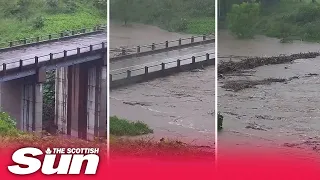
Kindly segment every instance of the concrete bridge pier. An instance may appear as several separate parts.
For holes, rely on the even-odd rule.
[[[61,133],[70,135],[74,137],[78,137],[83,139],[92,140],[96,137],[106,138],[106,104],[107,90],[106,67],[101,65],[100,62],[91,62],[74,65],[64,68],[58,69],[56,76],[56,122],[58,129]]]
[[[1,93],[0,96],[0,100],[1,110],[8,113],[11,117],[15,119],[17,124],[17,128],[24,131],[33,132],[42,132],[42,121],[43,101],[42,84],[45,80],[45,74],[42,70],[41,73],[36,75],[4,82],[0,82],[0,89]]]

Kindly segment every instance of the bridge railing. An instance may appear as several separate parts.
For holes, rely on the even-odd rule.
[[[128,48],[124,47],[118,48],[114,48],[110,49],[110,54],[112,58],[117,58],[126,56],[131,55],[137,55],[146,52],[169,49],[169,48],[183,46],[195,44],[198,44],[202,42],[211,41],[215,39],[215,36],[212,34],[207,34],[209,35],[194,36],[187,38],[182,38],[175,40],[167,41],[158,43],[154,43],[147,45],[132,47]]]
[[[86,28],[84,28],[72,30],[68,30],[62,31],[59,33],[49,34],[41,36],[26,38],[21,39],[7,42],[0,42],[0,50],[2,49],[6,49],[10,48],[17,47],[24,45],[27,45],[39,43],[49,41],[51,41],[63,39],[81,35],[83,35],[95,32],[99,32],[103,31],[104,28],[106,28],[106,25],[95,25],[97,26]]]
[[[21,71],[26,67],[38,68],[42,66],[55,64],[54,63],[54,61],[58,59],[66,60],[71,56],[79,55],[79,56],[83,53],[87,53],[101,50],[106,51],[106,42],[101,42],[103,43],[88,45],[90,46],[84,46],[73,49],[65,50],[60,52],[47,54],[47,55],[40,56],[36,56],[33,58],[22,59],[15,61],[4,63],[0,67],[0,76],[5,76],[7,72],[8,71],[12,70],[17,69]]]
[[[132,66],[124,69],[121,69],[111,70],[110,77],[110,82],[119,80],[124,79],[129,79],[135,76],[144,75],[146,76],[150,73],[160,71],[158,72],[164,71],[167,69],[174,68],[178,68],[185,65],[191,64],[196,64],[200,62],[202,62],[209,61],[211,58],[215,58],[212,56],[216,53],[208,53],[204,55],[193,56],[189,58],[179,59],[161,63],[157,62],[153,62],[136,66]],[[121,72],[116,72],[116,71],[120,71]]]

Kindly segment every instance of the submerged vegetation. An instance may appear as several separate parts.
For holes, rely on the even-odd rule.
[[[77,29],[94,26],[98,24],[105,24],[107,20],[107,0],[0,0],[0,42],[5,42],[25,38],[50,34],[72,29]]]
[[[110,133],[111,135],[120,136],[133,136],[142,135],[146,134],[153,133],[153,130],[149,128],[147,124],[144,123],[139,121],[135,122],[129,122],[128,120],[117,118],[119,117],[113,116],[111,117],[110,118]]]
[[[227,26],[231,32],[240,38],[247,37],[245,38],[250,38],[257,34],[261,34],[281,39],[281,42],[288,42],[294,40],[312,41],[319,42],[320,40],[320,4],[314,0],[279,0],[265,1],[261,0],[261,2],[258,1],[239,4],[235,4],[235,3],[227,5],[226,12],[226,18],[222,17],[219,19],[226,20]]]
[[[194,34],[205,34],[214,33],[215,27],[214,16],[215,18],[215,12],[214,1],[210,0],[141,0],[110,0],[110,15],[112,20],[117,20],[122,22],[125,24],[132,22],[134,22],[155,25],[170,31],[183,32]]]

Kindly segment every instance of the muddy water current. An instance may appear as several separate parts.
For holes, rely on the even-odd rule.
[[[147,136],[158,141],[162,137],[171,139],[175,139],[194,144],[212,148],[214,144],[214,66],[205,69],[197,70],[190,72],[183,72],[172,76],[156,79],[152,81],[137,84],[110,91],[110,114],[123,118],[134,121],[140,120],[146,123],[154,130],[154,134]],[[110,28],[110,44],[111,48],[123,46],[129,46],[142,45],[152,43],[163,42],[167,40],[174,40],[186,37],[191,37],[192,35],[173,33],[162,30],[156,27],[144,25],[131,25],[127,27],[115,24],[112,24]],[[128,68],[134,65],[139,65],[156,61],[158,62],[165,61],[170,58],[177,59],[181,56],[185,56],[189,57],[200,52],[207,53],[212,53],[214,48],[214,44],[212,44],[212,50],[208,45],[196,47],[197,51],[191,50],[187,53],[186,50],[155,55],[147,58],[133,58],[131,63],[128,59],[122,61],[118,61],[111,64],[111,72],[119,68],[124,69]]]
[[[301,59],[285,64],[263,66],[235,74],[227,74],[219,79],[218,98],[219,110],[224,116],[224,127],[223,131],[219,133],[219,148],[224,149],[228,149],[228,145],[236,145],[240,148],[244,147],[253,146],[257,147],[269,145],[281,149],[306,149],[312,155],[318,156],[320,152],[320,78],[320,57],[312,59]],[[288,44],[282,44],[276,39],[259,36],[251,40],[237,40],[224,31],[219,33],[219,56],[271,56],[283,54],[288,54],[304,52],[315,52],[320,49],[320,45],[315,43],[299,42],[295,42]],[[258,80],[263,80],[267,78],[282,78],[287,80],[283,82],[257,85],[235,92],[221,87],[228,82],[241,80],[248,83]],[[226,58],[219,60],[230,60]]]

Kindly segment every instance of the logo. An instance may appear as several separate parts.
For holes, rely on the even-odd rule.
[[[80,174],[83,163],[87,161],[84,174],[96,174],[97,169],[99,162],[99,158],[98,154],[99,152],[99,148],[47,148],[45,153],[41,150],[37,148],[28,147],[19,149],[12,154],[12,159],[17,165],[8,166],[8,169],[11,173],[19,175],[26,175],[34,173],[41,169],[42,173],[47,175],[58,174]],[[57,156],[61,156],[60,157],[57,168],[55,167],[55,163]],[[40,156],[44,154],[44,158],[42,162],[38,156]]]

